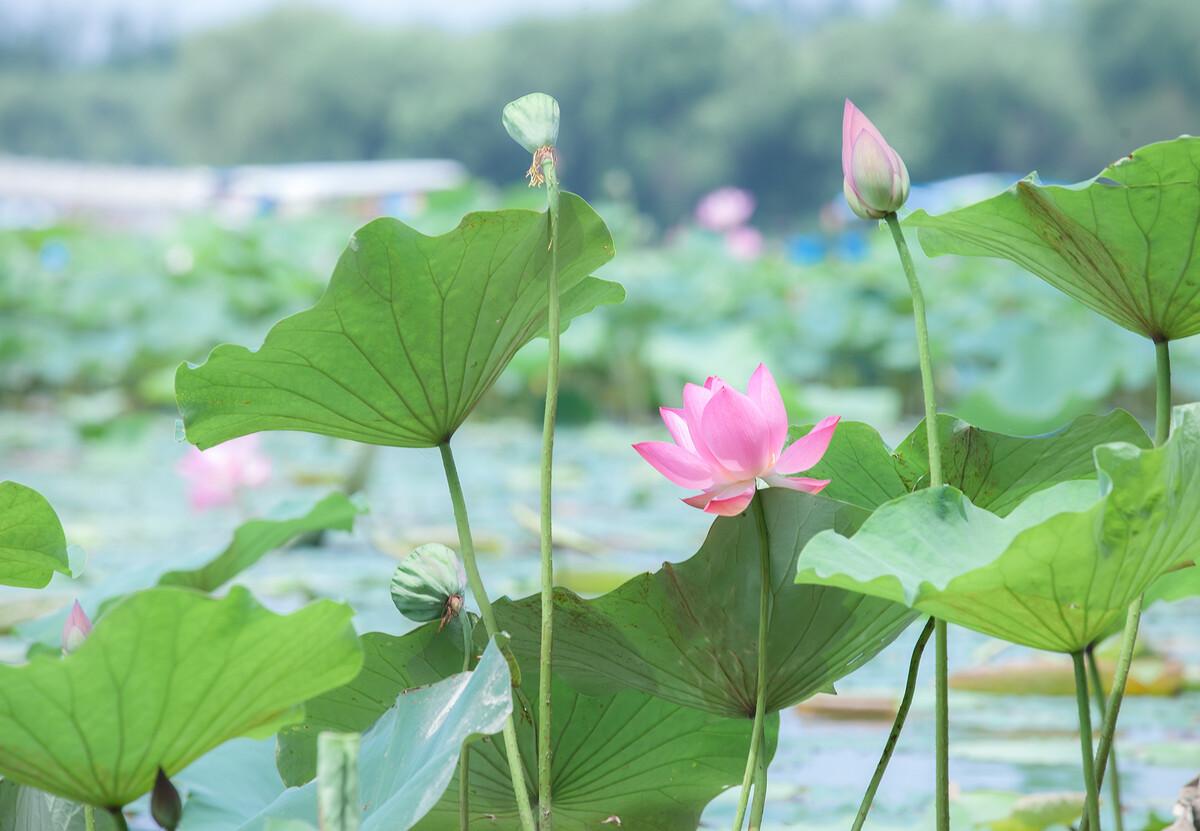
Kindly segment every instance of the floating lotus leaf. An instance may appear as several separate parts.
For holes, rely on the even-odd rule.
[[[1069,481],[1032,494],[1004,519],[975,505],[954,486],[925,490],[884,503],[850,539],[829,531],[816,536],[801,554],[797,578],[799,582],[838,586],[895,601],[944,620],[1023,645],[1059,652],[1078,652],[1118,625],[1130,603],[1164,572],[1195,557],[1200,547],[1200,404],[1175,409],[1173,435],[1161,448],[1145,449],[1126,443],[1102,445],[1094,450],[1099,482]]]
[[[520,348],[546,331],[548,272],[551,264],[547,215],[526,210],[469,213],[455,230],[437,237],[428,237],[392,218],[377,219],[359,230],[339,260],[326,293],[314,307],[276,323],[257,352],[230,345],[218,346],[201,366],[182,365],[176,373],[176,393],[189,441],[204,449],[240,435],[267,430],[298,430],[382,445],[429,448],[449,439]],[[620,302],[625,294],[619,285],[587,276],[613,256],[612,238],[600,217],[579,196],[562,194],[558,251],[563,324],[601,304]]]
[[[1152,443],[1137,421],[1122,409],[1103,416],[1082,416],[1056,432],[1032,437],[1011,436],[983,430],[947,414],[937,416],[944,481],[962,491],[976,505],[1004,517],[1031,493],[1056,483],[1096,477],[1092,451],[1098,444],[1121,441],[1148,448]],[[832,480],[821,494],[871,510],[897,497],[928,486],[928,445],[924,421],[892,452],[874,429],[860,422],[841,423],[823,459],[807,475]]]
[[[747,718],[729,719],[688,708],[633,690],[595,695],[582,695],[557,675],[553,684],[554,732],[554,827],[579,830],[605,827],[602,822],[615,814],[628,827],[657,831],[694,831],[705,804],[725,789],[740,783],[753,722]],[[363,729],[381,716],[399,692],[436,675],[449,676],[462,667],[461,634],[457,618],[439,634],[436,621],[399,637],[375,633],[363,636],[365,660],[362,672],[351,683],[308,702],[306,721],[280,734],[278,758],[285,780],[295,783],[301,770],[315,771],[315,734],[321,730]],[[494,816],[485,826],[500,831],[519,829],[516,805],[502,742],[486,738],[471,745],[471,804],[473,817]],[[532,799],[536,800],[535,711],[522,707],[516,725]],[[432,812],[415,826],[420,829],[458,829],[457,785],[453,782]],[[522,666],[525,688],[537,689],[536,663]],[[767,723],[768,753],[773,753],[779,720],[770,717]],[[510,606],[495,607],[501,627],[511,629]],[[482,643],[482,626],[475,627],[477,645]]]
[[[1101,171],[1095,178],[1072,186],[1044,186],[1033,173],[996,197],[934,217],[918,210],[904,224],[918,228],[921,245],[929,256],[951,254],[1009,259],[1123,327],[1158,341],[1185,338],[1200,331],[1200,139],[1186,136],[1142,147]]]
[[[30,588],[41,588],[48,584],[54,572],[70,573],[64,532],[55,511],[41,494],[23,485],[10,481],[0,482],[0,584]]]
[[[127,597],[102,618],[82,646],[66,658],[37,655],[24,666],[0,666],[0,776],[71,800],[109,808],[123,806],[150,790],[160,766],[171,776],[203,754],[230,739],[245,735],[269,735],[300,716],[298,704],[355,678],[362,661],[348,606],[321,600],[287,617],[261,608],[244,589],[235,588],[221,601],[181,588],[155,588]]]
[[[660,571],[635,577],[608,594],[589,601],[561,588],[555,593],[554,669],[584,692],[631,688],[689,707],[727,716],[753,716],[756,697],[761,538],[752,512],[738,516],[717,518],[699,553],[681,564],[665,564]],[[821,497],[779,489],[763,492],[772,562],[772,615],[768,638],[768,711],[778,711],[825,689],[875,656],[917,616],[901,605],[834,588],[794,585],[796,559],[803,546],[818,532],[837,527],[848,534],[867,516],[864,510]],[[540,604],[536,596],[515,602],[501,601],[497,604],[523,667],[536,663]]]

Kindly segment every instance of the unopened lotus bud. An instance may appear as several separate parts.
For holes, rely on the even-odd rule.
[[[510,137],[534,156],[527,174],[530,180],[530,186],[540,186],[544,180],[542,165],[545,160],[554,161],[560,121],[560,113],[558,101],[548,94],[538,92],[528,94],[511,102],[504,107],[502,114],[502,123]]]
[[[155,783],[151,797],[151,815],[161,828],[171,831],[175,831],[181,819],[182,809],[180,794],[160,767],[157,772]]]
[[[910,194],[910,178],[901,156],[890,146],[868,118],[848,99],[845,103],[843,125],[842,159],[845,197],[853,212],[863,219],[880,219],[902,207]]]
[[[70,654],[81,646],[92,630],[92,623],[76,599],[64,624],[62,632],[62,647],[64,654]]]
[[[466,580],[462,565],[454,551],[441,544],[426,544],[415,549],[402,560],[394,572],[391,584],[391,596],[396,607],[406,618],[421,622],[440,620],[442,627],[462,610],[466,591]]]

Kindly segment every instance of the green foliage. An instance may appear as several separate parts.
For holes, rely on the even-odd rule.
[[[257,353],[235,345],[219,347],[198,367],[181,366],[176,377],[176,392],[189,440],[204,448],[241,435],[269,429],[300,430],[370,443],[409,447],[431,447],[448,440],[519,349],[545,330],[545,271],[550,267],[548,222],[541,213],[514,210],[469,214],[453,232],[430,238],[393,219],[378,219],[358,231],[336,267],[328,291],[315,307],[276,324]],[[620,286],[587,275],[612,256],[612,241],[601,219],[579,198],[566,193],[562,201],[558,255],[563,320],[568,321],[602,303],[619,302],[624,296]]]
[[[960,491],[950,486],[918,492],[883,504],[851,539],[829,531],[815,537],[800,555],[798,581],[838,586],[903,603],[930,615],[1016,643],[1051,651],[1077,652],[1109,632],[1124,619],[1126,607],[1162,573],[1197,556],[1200,511],[1200,404],[1177,408],[1174,433],[1164,447],[1146,450],[1125,443],[1102,445],[1094,450],[1100,490],[1091,482],[1065,482],[1030,496],[1004,519],[972,504]]]
[[[1095,478],[1092,448],[1107,442],[1126,442],[1145,448],[1151,445],[1148,435],[1128,413],[1119,410],[1102,417],[1084,415],[1054,433],[1032,437],[1009,436],[980,429],[950,415],[939,415],[938,422],[944,481],[962,492],[975,505],[1003,517],[1012,512],[1027,496],[1050,485],[1073,480]],[[924,421],[916,427],[894,451],[889,451],[881,436],[868,425],[853,422],[840,424],[825,456],[807,475],[831,480],[823,495],[870,510],[928,485],[928,444]],[[805,431],[792,428],[793,440]]]
[[[633,690],[587,694],[576,690],[556,675],[553,691],[555,825],[573,829],[591,828],[615,814],[627,825],[658,831],[694,830],[702,807],[723,789],[738,780],[749,742],[751,719],[728,719],[688,708]],[[456,619],[440,634],[434,622],[400,637],[373,632],[362,637],[365,658],[362,672],[351,683],[308,702],[306,720],[281,732],[277,757],[285,780],[297,785],[315,774],[315,735],[322,730],[365,730],[390,707],[402,690],[452,675],[461,669],[461,633]],[[496,814],[496,829],[517,829],[516,808],[502,744],[491,739],[471,745],[471,815]],[[430,815],[415,827],[422,829],[457,828],[457,785],[452,783]],[[516,726],[524,759],[534,760],[536,712],[523,708]],[[507,630],[515,623],[509,604],[495,606],[500,625]],[[536,664],[523,667],[523,686],[537,689]],[[778,720],[768,720],[768,743],[773,751]],[[482,643],[482,626],[476,626],[476,644]],[[529,787],[536,793],[536,778],[530,778]]]
[[[1183,137],[1142,147],[1106,168],[1092,180],[1071,187],[1043,186],[1033,174],[995,198],[935,217],[918,210],[905,223],[919,229],[922,246],[928,255],[1004,256],[1124,327],[1156,341],[1182,339],[1200,332],[1200,236],[1200,138]]]
[[[360,669],[361,655],[346,606],[322,600],[286,617],[267,612],[240,588],[219,601],[183,588],[158,588],[131,595],[105,616],[78,650],[63,659],[35,655],[27,666],[0,666],[0,727],[6,738],[0,750],[0,775],[74,801],[110,808],[123,806],[150,790],[160,766],[170,775],[226,740],[244,735],[269,735],[301,715],[297,707],[306,699],[351,680]]]
[[[56,513],[43,496],[30,488],[11,481],[0,482],[0,584],[31,588],[40,588],[46,586],[55,572],[70,574],[70,570],[64,533]]]
[[[616,590],[590,601],[561,588],[557,591],[554,651],[555,670],[584,693],[629,687],[684,706],[734,718],[752,716],[755,708],[761,540],[755,518],[748,512],[737,517],[717,519],[699,553],[681,564],[665,564],[660,571],[635,577]],[[782,710],[832,686],[834,682],[866,663],[903,631],[916,616],[899,605],[836,589],[794,585],[797,556],[816,533],[834,527],[847,534],[863,521],[865,511],[820,497],[774,488],[763,493],[769,531],[772,567],[772,612],[768,640],[767,712]],[[534,658],[540,607],[537,596],[514,602],[501,601],[495,605],[512,635],[517,657],[528,664]]]
[[[158,586],[184,586],[204,592],[214,591],[256,563],[266,554],[307,533],[329,530],[350,531],[353,527],[355,518],[365,510],[342,493],[333,493],[322,499],[305,512],[286,517],[253,519],[242,524],[235,531],[232,541],[224,550],[202,565],[193,569],[170,571],[159,577]]]
[[[473,672],[453,675],[421,690],[400,691],[369,732],[364,735],[358,760],[363,831],[407,830],[429,811],[447,788],[457,764],[460,748],[473,737],[498,733],[512,707],[508,666],[498,647],[488,645]],[[239,827],[244,831],[264,830],[268,819],[311,819],[316,815],[317,791],[322,785],[319,781],[285,792],[257,816]]]

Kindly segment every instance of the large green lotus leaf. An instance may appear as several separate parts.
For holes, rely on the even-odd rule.
[[[1102,170],[1094,179],[1071,186],[1045,186],[1032,174],[996,197],[934,217],[917,210],[905,223],[918,229],[922,247],[929,256],[948,254],[1005,258],[1014,262],[1127,329],[1157,340],[1183,338],[1200,332],[1200,138],[1184,137],[1143,147]]]
[[[588,601],[562,588],[556,591],[554,667],[582,692],[593,692],[625,686],[689,707],[732,717],[753,716],[756,698],[761,538],[753,511],[716,520],[700,551],[690,559],[632,579],[606,595]],[[799,550],[817,533],[834,527],[846,533],[857,527],[867,512],[836,501],[782,489],[763,492],[772,564],[772,613],[768,639],[768,711],[776,711],[806,699],[868,662],[917,616],[901,605],[834,588],[794,585]],[[521,666],[536,664],[540,607],[537,596],[516,602],[499,601]]]
[[[359,230],[339,260],[326,293],[314,307],[277,323],[257,353],[231,344],[217,347],[203,365],[179,367],[176,376],[176,393],[189,441],[203,449],[244,434],[266,430],[299,430],[382,445],[428,448],[450,438],[520,347],[546,331],[547,281],[551,258],[546,214],[523,210],[469,213],[453,232],[430,238],[391,218],[377,219]],[[613,256],[612,240],[601,218],[579,196],[562,194],[558,257],[563,323],[601,304],[621,301],[622,287],[587,275]]]
[[[228,739],[244,735],[269,735],[298,716],[298,704],[354,679],[363,658],[350,622],[351,608],[324,600],[284,617],[260,607],[244,589],[236,588],[219,601],[188,589],[154,588],[129,596],[103,617],[80,649],[63,659],[37,655],[25,666],[0,666],[0,776],[73,800],[109,808],[125,805],[151,789],[159,766],[170,775]]]
[[[564,829],[594,829],[611,816],[621,816],[624,826],[656,831],[694,831],[704,805],[724,789],[740,782],[752,724],[748,718],[730,719],[691,709],[633,690],[584,696],[557,675],[552,689],[554,714],[554,824]],[[365,659],[362,672],[348,685],[307,703],[308,722],[280,735],[278,755],[281,769],[292,773],[310,763],[307,746],[318,729],[363,729],[381,716],[398,693],[415,683],[428,683],[431,676],[453,674],[462,665],[461,633],[447,628],[439,634],[436,621],[399,637],[375,633],[363,636]],[[485,826],[499,830],[520,828],[502,743],[490,739],[472,745],[470,781],[472,816],[495,815]],[[522,706],[516,726],[531,796],[536,801],[535,712]],[[423,829],[458,829],[457,784],[452,784],[435,810],[416,827]],[[522,664],[524,689],[537,689],[536,662]],[[502,628],[511,629],[510,604],[495,608]],[[773,753],[779,719],[768,718],[768,752]],[[476,645],[482,643],[482,626],[475,627]]]
[[[1092,449],[1099,444],[1121,441],[1148,448],[1152,443],[1137,421],[1124,410],[1115,410],[1104,416],[1082,416],[1056,432],[1030,437],[1013,436],[982,430],[950,415],[937,416],[944,481],[966,494],[973,504],[1004,517],[1034,491],[1065,481],[1096,477]],[[866,424],[852,422],[840,424],[822,461],[805,475],[832,480],[822,494],[871,510],[891,500],[928,485],[928,445],[924,421],[892,452],[876,431]]]
[[[290,516],[255,519],[244,523],[237,528],[229,545],[215,557],[196,568],[168,572],[159,579],[158,584],[184,586],[207,592],[215,590],[257,562],[267,553],[302,535],[318,531],[331,530],[347,531],[352,530],[355,518],[365,510],[343,493],[331,493],[303,513],[294,513]]]
[[[41,588],[48,584],[54,572],[70,573],[65,537],[61,524],[54,510],[42,495],[25,486],[11,481],[0,482],[0,584],[30,588]]]
[[[553,826],[562,831],[595,831],[616,827],[653,831],[696,831],[704,807],[721,792],[740,783],[753,724],[751,719],[730,719],[682,706],[632,690],[601,696],[583,695],[556,677],[552,685],[553,729]],[[470,800],[473,823],[497,831],[519,831],[520,826],[503,744],[492,738],[473,745],[470,754]],[[457,773],[436,807],[414,827],[420,831],[458,831]],[[531,800],[536,803],[537,772],[534,733],[527,720],[518,721],[518,732]],[[774,754],[778,733],[778,716],[773,714],[765,721],[768,763]],[[536,690],[537,678],[522,665],[525,682]]]
[[[907,604],[920,611],[1018,644],[1059,652],[1079,651],[1118,625],[1130,603],[1168,569],[1194,558],[1200,547],[1200,404],[1175,409],[1173,435],[1163,447],[1145,450],[1130,444],[1101,445],[1093,452],[1100,483],[1069,481],[1033,494],[1004,519],[971,503],[959,490],[949,486],[921,491],[883,504],[850,539],[829,531],[815,536],[800,556],[798,581],[838,586]]]
[[[298,786],[308,782],[316,776],[318,734],[323,731],[346,732],[365,732],[394,704],[398,691],[436,682],[460,670],[462,666],[461,641],[461,618],[455,618],[440,633],[436,624],[423,626],[400,637],[382,633],[367,633],[360,638],[364,656],[363,668],[351,683],[328,692],[306,703],[304,719],[281,730],[279,734],[276,761],[280,775],[288,786]]]
[[[473,736],[499,733],[512,709],[511,677],[506,659],[494,644],[489,644],[472,672],[456,674],[430,686],[399,693],[392,705],[363,737],[358,763],[362,814],[361,831],[405,831],[426,814],[441,797],[455,772],[462,744]],[[317,813],[317,781],[286,791],[257,816],[239,827],[241,831],[263,831],[270,819],[316,820]]]

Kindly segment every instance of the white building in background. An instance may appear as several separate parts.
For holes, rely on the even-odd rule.
[[[0,156],[0,225],[11,227],[47,224],[64,218],[81,217],[119,225],[141,225],[188,213],[211,213],[232,220],[273,212],[295,215],[333,204],[370,205],[420,197],[426,193],[451,189],[466,181],[466,170],[456,161],[428,159],[185,168],[114,165]]]

